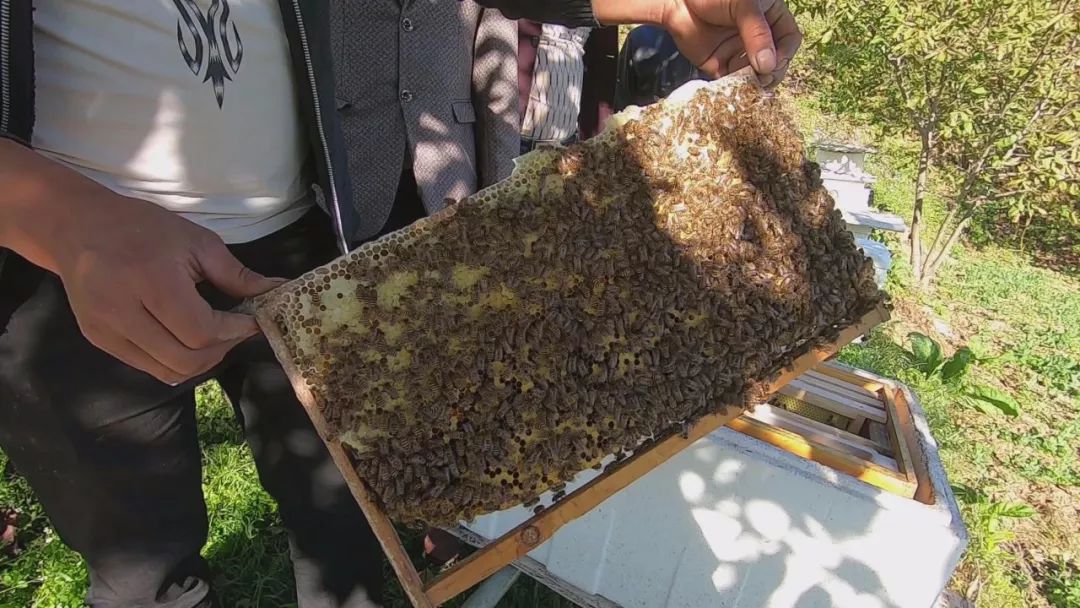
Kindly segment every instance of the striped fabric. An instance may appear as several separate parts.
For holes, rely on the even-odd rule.
[[[538,42],[528,105],[522,117],[522,138],[536,142],[563,142],[577,133],[584,75],[585,46],[591,28],[568,28],[544,23]]]

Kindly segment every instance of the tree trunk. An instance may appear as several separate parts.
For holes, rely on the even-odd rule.
[[[1025,243],[1026,235],[1032,223],[1034,217],[1034,213],[1028,213],[1020,236],[1019,245],[1019,250],[1022,255],[1025,249]]]
[[[960,201],[956,201],[952,206],[936,233],[934,238],[928,250],[926,250],[923,270],[925,271],[931,264],[931,259],[935,257],[935,252],[940,251],[940,247],[945,239],[948,228],[956,219],[961,208]]]
[[[968,215],[959,223],[955,226],[950,235],[943,248],[936,252],[930,251],[931,255],[927,260],[927,266],[922,275],[923,286],[928,286],[937,273],[943,263],[948,257],[950,252],[971,222],[974,216]],[[939,230],[939,234],[947,230],[947,225],[943,224]]]
[[[919,284],[923,284],[924,266],[923,256],[924,252],[921,237],[923,225],[923,212],[925,192],[928,178],[931,145],[930,132],[924,128],[921,132],[921,148],[914,197],[914,203],[910,236],[910,257],[915,279]]]

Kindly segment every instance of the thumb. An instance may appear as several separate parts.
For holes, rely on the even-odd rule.
[[[196,252],[196,259],[204,279],[230,296],[241,298],[253,297],[267,292],[285,283],[285,279],[268,278],[248,268],[235,258],[223,243],[221,243],[208,249]]]
[[[259,327],[254,317],[242,314],[213,310],[211,312],[218,339],[229,344],[228,350],[240,342],[259,333]]]
[[[777,64],[776,52],[773,37],[773,33],[758,0],[731,0],[732,16],[747,53],[747,57],[758,74],[769,74],[776,70]]]

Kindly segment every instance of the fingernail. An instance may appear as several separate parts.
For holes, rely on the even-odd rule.
[[[766,48],[758,51],[755,56],[755,68],[760,74],[770,73],[774,71],[776,67],[776,56],[774,50]]]

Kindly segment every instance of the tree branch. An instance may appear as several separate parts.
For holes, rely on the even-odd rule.
[[[1039,52],[1029,65],[1026,71],[1016,84],[1008,93],[998,112],[994,115],[993,120],[987,122],[993,124],[983,143],[983,150],[975,164],[970,167],[965,173],[965,177],[957,197],[960,201],[966,199],[978,176],[984,169],[1005,126],[1004,118],[1008,108],[1023,89],[1047,56],[1048,51],[1053,45],[1048,41],[1042,45]],[[1040,114],[1050,96],[1044,96],[1039,102],[1034,118]],[[1034,121],[1030,119],[1024,129],[1025,133]],[[1008,153],[1013,151],[1020,140],[1018,139]],[[1051,32],[1049,27],[1045,33]],[[1071,47],[1076,45],[1075,40]]]
[[[958,214],[960,209],[959,205],[954,204],[949,211],[947,215],[939,227],[935,235],[933,242],[930,247],[922,271],[924,277],[932,265],[932,262],[947,230],[949,225],[953,222]]]
[[[972,216],[968,215],[954,228],[948,240],[943,248],[937,253],[926,272],[924,272],[923,277],[924,283],[929,283],[934,277],[938,271],[944,260],[948,258],[949,253],[956,244],[972,220]],[[943,225],[942,230],[946,229]]]
[[[995,201],[1023,194],[1032,194],[1038,191],[1031,188],[1023,188],[987,196],[984,198],[988,201]]]

